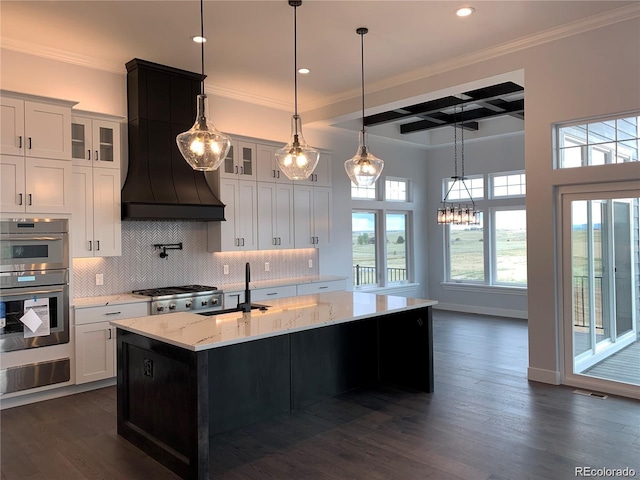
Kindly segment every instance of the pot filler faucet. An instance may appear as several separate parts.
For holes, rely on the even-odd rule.
[[[244,303],[238,303],[237,308],[244,312],[251,312],[251,294],[249,286],[250,280],[250,264],[248,261],[245,266],[245,299]]]

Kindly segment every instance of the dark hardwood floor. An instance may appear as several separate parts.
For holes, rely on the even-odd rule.
[[[574,467],[619,468],[632,467],[640,478],[640,402],[610,396],[605,400],[573,394],[570,388],[527,382],[527,330],[525,321],[435,311],[434,316],[435,394],[424,394],[383,386],[357,390],[313,405],[308,408],[216,436],[212,442],[212,478],[257,480],[264,479],[318,480],[341,479],[452,479],[511,479],[562,480],[574,478]],[[116,434],[116,395],[114,387],[1,411],[1,480],[139,479],[143,480],[172,479],[177,477]]]

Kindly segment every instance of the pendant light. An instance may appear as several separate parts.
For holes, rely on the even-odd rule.
[[[384,161],[376,157],[367,150],[366,142],[364,88],[364,50],[363,39],[365,34],[368,33],[368,29],[364,27],[360,27],[355,32],[361,36],[361,70],[362,102],[362,127],[359,137],[359,145],[356,154],[344,164],[346,172],[353,183],[358,186],[369,186],[373,185],[380,175],[384,166]]]
[[[480,222],[480,213],[477,209],[472,196],[465,182],[466,178],[464,174],[464,104],[461,104],[460,126],[458,125],[457,110],[454,105],[454,174],[451,178],[453,182],[447,191],[441,206],[437,212],[437,223],[443,225],[447,224],[462,225],[478,225]],[[462,188],[458,187],[461,192],[463,188],[471,204],[463,202],[457,204],[449,200],[448,198],[456,183],[460,183]],[[461,175],[458,176],[457,132],[458,127],[461,128]]]
[[[200,94],[196,98],[197,112],[195,122],[191,129],[178,135],[176,141],[181,154],[194,170],[203,171],[212,171],[219,167],[227,155],[231,145],[230,137],[218,131],[212,123],[207,119],[208,107],[208,99],[204,89],[204,41],[203,0],[200,0],[200,18],[201,30],[198,42],[201,46],[201,69],[202,77]]]
[[[297,8],[302,4],[302,0],[288,0],[288,4],[294,8],[294,113],[291,124],[291,138],[288,144],[276,151],[275,156],[279,168],[290,180],[303,180],[308,178],[312,174],[316,167],[319,159],[319,152],[308,145],[304,139],[302,133],[302,125],[300,116],[298,114],[297,91],[297,18],[296,12]]]

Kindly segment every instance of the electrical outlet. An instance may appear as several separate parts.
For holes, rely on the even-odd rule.
[[[311,259],[309,259],[308,264],[309,268],[313,268],[313,260]]]
[[[223,273],[224,275],[228,275],[229,273],[229,265],[223,265]]]
[[[265,270],[267,273],[270,269],[270,267],[269,262],[265,262]]]
[[[100,274],[96,274],[96,281],[95,279],[96,285],[103,285],[104,283],[104,281],[103,274],[99,273]]]

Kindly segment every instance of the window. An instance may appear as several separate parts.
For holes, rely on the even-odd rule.
[[[524,172],[499,172],[486,175],[490,182],[488,199],[484,197],[485,187],[485,176],[471,177],[473,182],[469,189],[480,212],[478,225],[446,225],[445,230],[445,247],[447,251],[447,267],[446,282],[500,286],[527,287],[526,252],[526,210],[523,203],[526,192],[526,176]],[[444,186],[450,185],[452,181],[444,178]],[[462,196],[462,201],[469,197]]]
[[[557,127],[557,168],[571,168],[595,165],[600,165],[631,162],[638,162],[639,135],[639,117],[638,115],[574,125],[561,125]]]
[[[407,186],[408,182],[407,180],[386,180],[385,185],[385,200],[390,201],[401,201],[406,202],[408,199],[408,190]]]
[[[358,186],[351,181],[351,195],[352,199],[376,199],[376,183],[370,186]]]
[[[444,191],[443,198],[447,195],[447,200],[463,200],[461,201],[469,200],[470,195],[472,199],[480,199],[484,197],[484,178],[481,176],[475,176],[471,177],[466,177],[464,181],[464,185],[459,181],[455,182],[455,185],[453,179],[444,179]]]
[[[526,182],[524,173],[512,173],[510,174],[494,174],[491,176],[492,180],[492,198],[504,197],[521,196],[526,195]]]
[[[352,198],[355,207],[352,211],[352,230],[353,284],[355,288],[384,287],[408,282],[411,278],[410,251],[412,243],[411,239],[412,205],[410,201],[410,183],[408,179],[388,178],[382,184],[385,190],[379,194],[385,200],[378,200],[375,184],[371,187],[358,187],[352,184]]]

